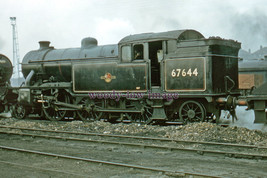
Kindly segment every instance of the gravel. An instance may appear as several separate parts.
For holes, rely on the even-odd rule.
[[[86,133],[87,132],[110,134],[136,135],[138,136],[161,137],[183,140],[198,141],[207,141],[218,142],[231,143],[246,144],[262,146],[267,146],[267,133],[257,130],[250,130],[246,128],[239,127],[233,126],[225,127],[219,126],[215,124],[209,123],[192,123],[182,126],[160,126],[154,125],[130,124],[120,123],[116,124],[112,124],[108,122],[99,121],[87,123],[80,121],[58,122],[54,122],[39,120],[19,120],[11,118],[2,118],[0,121],[0,125],[19,127],[33,128],[65,131],[82,132]]]

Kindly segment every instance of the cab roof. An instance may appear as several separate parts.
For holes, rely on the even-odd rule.
[[[188,29],[184,29],[186,30],[177,30],[164,32],[154,33],[146,33],[131,35],[125,37],[119,41],[119,44],[125,44],[133,42],[151,41],[162,40],[169,40],[174,39],[179,40],[183,40],[200,39],[205,37],[199,32],[194,30]]]

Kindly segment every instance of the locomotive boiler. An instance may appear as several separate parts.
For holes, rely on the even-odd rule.
[[[0,54],[0,113],[4,111],[4,106],[6,102],[6,96],[8,92],[8,87],[10,83],[10,79],[12,75],[13,71],[13,69],[11,61],[10,62],[9,58],[2,54]]]
[[[7,83],[10,79],[12,75],[13,71],[13,67],[11,61],[10,62],[9,58],[2,54],[0,54],[0,85],[3,85]]]
[[[167,32],[130,35],[120,40],[119,44],[98,46],[96,38],[86,38],[82,40],[81,47],[76,48],[58,49],[51,47],[47,41],[40,41],[40,49],[28,52],[23,59],[22,69],[25,79],[25,85],[18,90],[18,103],[14,112],[24,110],[25,115],[17,114],[22,118],[28,113],[37,113],[51,120],[59,120],[69,117],[77,117],[84,121],[104,119],[111,121],[126,121],[150,123],[155,122],[189,122],[204,121],[209,119],[218,121],[221,109],[228,109],[234,116],[235,99],[240,93],[238,89],[238,52],[240,48],[240,43],[232,40],[227,40],[217,37],[206,38],[200,33],[194,30],[176,30]]]

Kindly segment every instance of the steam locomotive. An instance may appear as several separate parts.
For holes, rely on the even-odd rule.
[[[166,32],[137,34],[124,37],[118,44],[98,46],[96,38],[84,38],[81,42],[81,47],[77,48],[57,49],[51,47],[49,41],[41,41],[39,49],[26,54],[22,62],[22,71],[25,78],[25,84],[16,89],[11,89],[13,94],[17,96],[17,102],[13,107],[13,114],[18,118],[23,118],[31,113],[40,115],[50,120],[57,121],[69,117],[89,121],[104,119],[111,122],[120,121],[125,121],[149,123],[158,122],[194,122],[210,120],[218,122],[221,110],[228,110],[235,117],[235,106],[238,102],[237,98],[240,94],[238,87],[238,52],[241,46],[240,42],[214,37],[206,38],[200,33],[194,30],[176,30]]]
[[[246,96],[246,99],[248,103],[248,109],[254,109],[255,116],[255,120],[254,123],[267,123],[267,56],[265,56],[265,59],[255,60],[245,60],[239,61],[239,87]]]
[[[5,55],[1,54],[0,55],[0,113],[4,111],[8,101],[7,97],[9,97],[8,92],[9,92],[8,88],[10,85],[10,79],[12,75],[13,71],[12,63],[10,61]]]

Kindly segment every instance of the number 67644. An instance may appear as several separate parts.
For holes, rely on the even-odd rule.
[[[171,73],[171,76],[174,77],[180,77],[180,76],[184,77],[189,76],[191,77],[196,76],[197,78],[198,74],[198,70],[197,68],[193,69],[189,68],[188,70],[184,69],[173,69]]]

